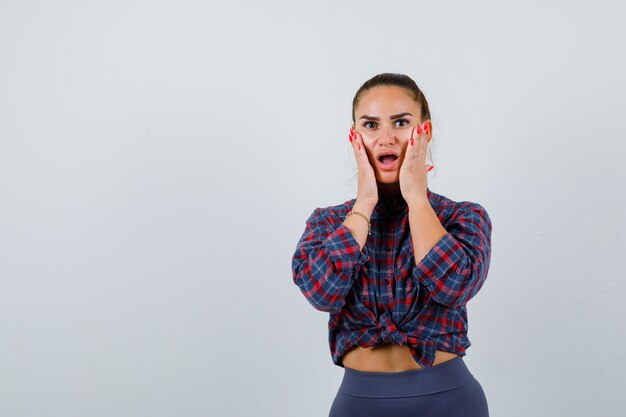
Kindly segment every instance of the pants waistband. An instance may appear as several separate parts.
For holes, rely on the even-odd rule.
[[[398,372],[367,372],[345,367],[342,381],[338,391],[342,394],[365,397],[383,397],[387,398],[425,395],[461,387],[472,381],[474,377],[466,365],[462,355],[429,368],[421,368]]]

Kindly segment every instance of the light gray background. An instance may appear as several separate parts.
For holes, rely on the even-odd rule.
[[[327,314],[312,309],[291,279],[291,255],[313,208],[338,204],[356,196],[356,167],[347,137],[352,97],[363,81],[380,72],[400,72],[412,76],[428,97],[433,115],[435,170],[428,175],[431,189],[452,199],[476,201],[487,209],[493,221],[491,269],[485,287],[468,304],[471,346],[465,360],[487,394],[492,416],[621,416],[626,413],[624,296],[625,110],[624,6],[617,2],[527,1],[516,5],[499,2],[286,2],[126,1],[0,1],[0,417],[71,416],[326,416],[344,371],[332,364],[327,342]]]

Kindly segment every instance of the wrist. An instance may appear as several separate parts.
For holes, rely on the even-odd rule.
[[[365,202],[357,200],[352,209],[354,211],[359,212],[365,215],[368,219],[369,220],[370,219],[375,206],[370,203]]]
[[[431,207],[430,203],[428,199],[429,198],[423,198],[419,197],[421,198],[412,198],[407,201],[407,204],[409,208],[409,210],[414,209],[419,209],[427,207]]]

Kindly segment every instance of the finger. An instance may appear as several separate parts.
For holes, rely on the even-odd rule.
[[[419,143],[420,137],[419,133],[417,133],[421,131],[418,124],[411,132],[411,137],[404,156],[404,161],[409,160],[412,164],[414,161],[416,159],[419,152]],[[415,140],[417,137],[417,141]],[[415,154],[415,159],[414,157]]]
[[[361,158],[365,158],[366,161],[367,159],[367,155],[363,141],[362,137],[360,133],[355,131],[356,140],[357,144],[357,152],[360,154]]]
[[[360,147],[358,139],[356,130],[355,130],[351,128],[350,131],[350,135],[349,137],[355,151],[355,154],[358,153],[359,147]]]
[[[422,126],[422,135],[420,135],[419,148],[419,153],[418,151],[420,161],[425,162],[427,152],[428,142],[429,142],[428,137],[429,128],[428,121],[426,121]]]
[[[401,169],[403,169],[406,164],[408,166],[411,161],[406,161],[411,159],[413,154],[414,154],[415,140],[416,135],[417,137],[417,131],[418,129],[416,125],[411,131],[411,135],[408,142],[407,148],[406,148],[402,157]]]
[[[356,132],[354,129],[350,128],[350,130],[348,138],[351,144],[355,158],[357,162],[357,167],[359,164],[359,155],[357,149],[357,143]]]
[[[369,170],[373,170],[374,168],[375,161],[370,161],[370,157],[364,144],[363,138],[361,134],[358,132],[356,132],[358,143],[360,146],[360,152],[362,157],[362,161],[364,165],[364,169]]]
[[[414,129],[416,133],[415,137],[412,130],[411,140],[415,140],[417,137],[418,141],[420,137],[424,136],[428,137],[427,133],[428,131],[427,126],[428,126],[426,121],[423,125],[418,123]]]
[[[411,156],[418,150],[419,142],[421,135],[421,130],[418,124],[412,131],[411,134],[411,138],[409,142],[409,146],[408,149],[410,150]]]
[[[420,135],[419,143],[419,146],[420,150],[425,152],[426,149],[428,145],[428,137],[425,132],[424,134]]]
[[[357,163],[357,167],[360,171],[363,163],[364,152],[365,153],[364,146],[362,143],[362,138],[359,133],[355,130],[351,128],[351,134],[352,140],[351,140],[355,157]],[[367,157],[365,154],[365,159]]]
[[[412,160],[417,159],[418,163],[420,160],[424,165],[426,157],[426,150],[428,142],[423,130],[419,124],[411,131],[411,138],[409,144],[405,153],[405,159],[410,159]],[[417,133],[417,139],[416,141],[414,133]]]
[[[419,143],[416,150],[416,158],[422,165],[425,164],[426,156],[427,145],[427,141],[424,136],[420,136]]]
[[[430,139],[430,138],[432,134],[432,123],[430,120],[426,120],[423,125],[423,129],[427,138]]]

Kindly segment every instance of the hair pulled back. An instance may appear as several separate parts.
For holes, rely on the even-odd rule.
[[[365,82],[357,91],[354,97],[352,107],[352,120],[355,124],[355,110],[363,94],[374,87],[381,86],[395,86],[403,88],[410,94],[418,105],[421,113],[421,122],[431,118],[428,102],[420,89],[412,78],[404,74],[390,73],[383,73],[375,76]]]
[[[421,114],[420,123],[428,119],[432,120],[428,102],[423,93],[412,78],[404,74],[394,73],[381,73],[371,78],[361,85],[354,97],[352,105],[352,120],[355,125],[355,110],[358,105],[362,95],[371,89],[378,86],[394,86],[404,88],[411,96],[417,104]],[[432,162],[432,154],[428,152],[430,159]],[[432,125],[431,130],[432,133]]]

